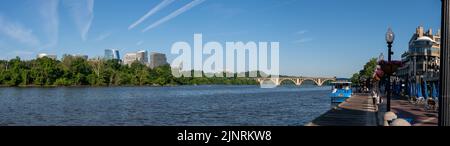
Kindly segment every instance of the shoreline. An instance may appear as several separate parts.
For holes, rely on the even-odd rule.
[[[186,84],[182,85],[119,85],[101,86],[81,85],[62,86],[56,85],[47,85],[43,86],[37,85],[28,85],[14,86],[0,85],[0,89],[3,88],[106,88],[125,87],[173,87],[192,86],[256,86],[260,87],[260,85],[258,84]],[[312,86],[321,87],[325,87],[329,85],[318,86],[314,85]],[[301,86],[293,86],[296,87],[303,87]],[[289,87],[289,84],[288,86],[285,87]]]
[[[187,84],[185,85],[109,85],[101,86],[83,85],[72,85],[68,86],[52,85],[43,85],[45,86],[37,85],[26,85],[14,86],[0,85],[0,88],[103,88],[126,87],[170,87],[189,86],[204,86],[211,85],[215,86],[215,85],[234,86],[260,86],[256,84]]]

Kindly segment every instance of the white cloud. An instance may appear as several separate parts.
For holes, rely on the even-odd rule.
[[[143,44],[145,42],[142,41],[140,41],[135,44],[138,46],[139,46]]]
[[[176,0],[163,0],[163,1],[153,8],[138,20],[129,26],[128,29],[130,30],[132,29],[144,21],[149,17],[154,14],[160,10],[164,8],[175,1]]]
[[[20,24],[15,22],[12,22],[8,20],[1,15],[0,16],[0,34],[17,41],[20,43],[22,43],[26,44],[30,46],[37,46],[41,43],[40,42],[36,36],[34,35],[32,30],[27,28],[26,28]]]
[[[303,38],[301,39],[295,40],[294,43],[296,43],[300,44],[312,41],[314,40],[311,38]]]
[[[113,34],[109,32],[106,33],[100,34],[96,39],[96,41],[101,41],[111,36]]]
[[[57,45],[58,41],[59,27],[59,11],[58,13],[59,0],[47,0],[45,1],[33,2],[33,5],[35,5],[35,10],[29,12],[33,12],[34,16],[39,20],[40,24],[35,24],[41,31],[39,39],[34,31],[33,33],[32,29],[30,29],[25,27],[21,24],[17,22],[12,22],[8,20],[2,16],[0,21],[0,32],[4,34],[8,37],[19,42],[39,50],[45,48],[51,48]]]
[[[200,4],[204,2],[206,0],[195,0],[187,4],[181,8],[173,12],[167,16],[163,18],[152,24],[143,30],[142,32],[145,32],[162,24],[174,18],[183,13]]]
[[[300,44],[306,43],[314,40],[311,38],[303,37],[299,39],[293,41],[293,43]],[[308,30],[299,30],[301,31],[297,31],[296,34],[299,35],[303,36],[304,34],[308,33]]]
[[[308,32],[307,30],[301,30],[297,32],[297,34],[302,35]]]
[[[43,30],[45,34],[48,38],[48,42],[42,46],[40,47],[49,48],[53,47],[58,44],[59,28],[59,15],[58,10],[59,0],[47,0],[45,1],[39,1],[38,8],[38,13],[40,18],[41,18]]]
[[[82,39],[84,42],[87,38],[92,22],[94,18],[94,0],[67,0],[63,2],[65,2],[66,6],[68,6],[70,12],[80,33]]]

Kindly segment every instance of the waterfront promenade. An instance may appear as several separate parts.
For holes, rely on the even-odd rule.
[[[397,114],[398,118],[401,118],[410,120],[412,126],[437,126],[438,120],[438,115],[437,111],[430,111],[425,109],[425,105],[423,104],[414,104],[407,100],[405,97],[401,98],[400,96],[396,96],[394,95],[391,101],[391,111]],[[379,106],[380,107],[380,111],[384,111],[379,113],[381,118],[384,114],[385,112],[386,106],[384,103]],[[385,97],[383,101],[386,101]]]
[[[373,102],[373,98],[368,94],[361,93],[357,93],[353,95],[353,96],[337,106],[337,108],[332,109],[315,119],[311,122],[304,126],[377,126],[378,116],[378,110],[376,106]]]
[[[311,122],[304,126],[382,126],[384,122],[383,116],[386,112],[386,99],[384,96],[382,97],[384,102],[376,106],[373,102],[373,98],[368,94],[358,93],[353,95],[353,96],[337,106],[337,108],[331,109]],[[437,126],[438,116],[436,111],[430,111],[426,110],[423,104],[414,104],[407,100],[403,99],[398,96],[394,96],[391,102],[391,111],[393,112],[400,118],[406,119],[411,122],[411,126]]]

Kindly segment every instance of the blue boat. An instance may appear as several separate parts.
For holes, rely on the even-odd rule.
[[[339,81],[339,80],[335,82],[332,82],[333,86],[332,92],[330,95],[331,99],[331,103],[334,104],[338,104],[344,102],[344,101],[352,96],[351,82],[345,80]]]

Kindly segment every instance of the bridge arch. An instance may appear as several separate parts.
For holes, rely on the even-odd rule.
[[[279,84],[277,85],[281,85],[282,83],[287,81],[290,82],[295,83],[293,84],[297,85],[297,80],[292,78],[284,78],[279,80]]]
[[[332,78],[328,79],[323,79],[321,82],[321,86],[328,81],[336,81],[336,79],[335,78]]]
[[[314,82],[314,84],[318,86],[322,86],[325,82],[330,81],[335,81],[336,79],[336,77],[332,78],[316,77],[318,78],[312,77],[282,77],[280,78],[256,78],[257,82],[261,85],[268,83],[270,83],[277,86],[281,85],[283,81],[291,81],[296,84],[295,85],[299,86],[303,84],[304,81],[309,81],[307,80]]]
[[[302,85],[304,81],[312,81],[318,86],[320,86],[320,82],[319,84],[318,81],[316,79],[312,78],[306,78],[302,79],[301,83],[298,85]]]
[[[270,78],[259,78],[258,80],[257,78],[257,83],[258,81],[260,85],[267,84],[265,83],[270,83],[278,86],[279,85],[278,82],[278,78],[274,79]]]

